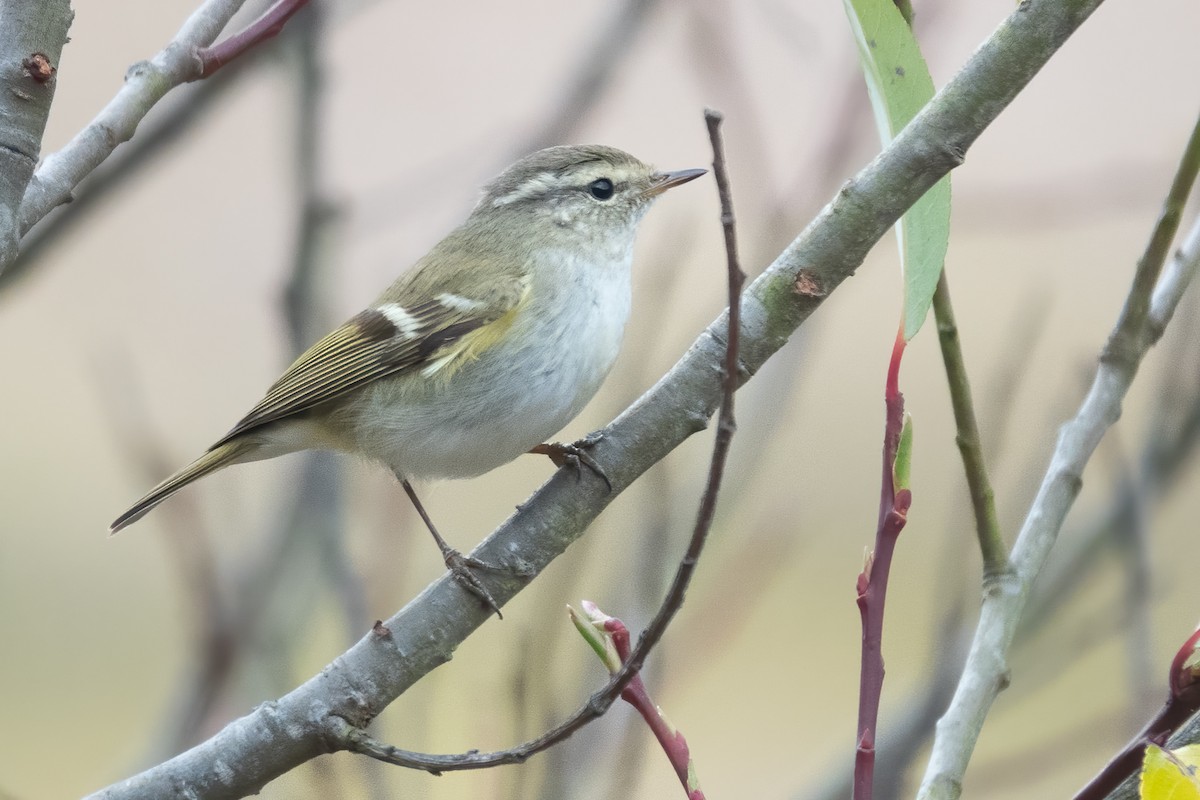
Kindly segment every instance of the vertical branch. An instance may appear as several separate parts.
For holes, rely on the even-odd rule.
[[[1101,357],[1103,361],[1114,360],[1128,362],[1135,357],[1139,336],[1143,333],[1149,312],[1152,292],[1167,256],[1169,248],[1177,233],[1188,196],[1200,170],[1200,117],[1194,126],[1146,249],[1138,263],[1132,287],[1115,329]]]
[[[587,55],[578,68],[565,94],[554,106],[556,113],[525,141],[529,150],[563,142],[577,126],[585,114],[610,84],[617,68],[625,62],[625,58],[660,0],[625,0],[624,4],[593,43]]]
[[[325,85],[321,61],[324,25],[323,4],[313,3],[298,19],[295,57],[296,115],[294,119],[296,192],[299,199],[295,246],[290,276],[281,298],[291,353],[298,354],[331,326],[328,311],[321,297],[321,272],[331,258],[330,247],[339,211],[324,188],[323,139]],[[310,533],[319,551],[317,562],[340,601],[352,642],[368,620],[363,589],[345,547],[341,480],[336,456],[326,452],[307,452],[300,491],[295,498],[298,530]],[[250,27],[263,27],[275,14],[272,30],[280,28],[287,17],[277,18],[285,12],[294,13],[304,2],[279,2]]]
[[[21,233],[18,218],[20,206],[39,160],[42,140],[57,82],[56,74],[61,54],[73,16],[69,0],[1,0],[0,5],[0,111],[0,271],[17,256]]]
[[[171,740],[175,750],[190,743],[211,721],[211,716],[244,662],[262,649],[260,643],[273,591],[293,572],[289,567],[306,551],[296,545],[309,533],[324,551],[314,562],[333,573],[333,583],[349,617],[364,625],[367,617],[361,595],[345,577],[348,570],[338,531],[340,492],[334,460],[328,453],[305,454],[295,508],[287,511],[278,531],[270,538],[261,555],[237,574],[225,595],[231,598],[226,610],[230,620],[204,652],[198,676],[191,681],[192,690],[184,705],[187,713],[173,715]],[[320,4],[314,4],[296,19],[297,102],[295,119],[298,214],[291,274],[281,299],[290,354],[298,352],[328,324],[320,312],[317,288],[319,268],[324,259],[323,245],[336,212],[322,192],[320,176]]]
[[[335,215],[335,209],[323,194],[321,174],[321,153],[323,78],[319,62],[320,27],[322,23],[319,17],[320,4],[316,4],[298,20],[297,30],[295,82],[296,92],[296,114],[294,119],[295,153],[294,169],[299,209],[291,271],[281,299],[291,354],[298,354],[327,327],[319,308],[317,293],[318,270],[322,260],[322,239]]]
[[[993,489],[989,479],[957,325],[951,300],[946,272],[943,267],[933,298],[933,306],[941,352],[946,373],[956,425],[956,440],[962,460],[975,519],[975,526],[981,552],[985,579],[998,575],[1007,567],[1007,553],[996,512]]]
[[[872,796],[879,709],[885,672],[882,651],[883,622],[890,569],[898,537],[905,525],[907,512],[911,501],[911,492],[897,476],[897,463],[904,426],[904,401],[898,385],[900,364],[906,346],[902,322],[896,336],[885,385],[885,423],[879,513],[874,549],[869,552],[856,586],[862,629],[859,700],[853,790],[853,800],[869,800]]]

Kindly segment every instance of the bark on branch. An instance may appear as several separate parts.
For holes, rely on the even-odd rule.
[[[73,16],[69,0],[1,0],[0,5],[0,270],[15,257],[19,246],[18,217],[20,206],[38,162],[42,139],[57,81],[57,68]]]

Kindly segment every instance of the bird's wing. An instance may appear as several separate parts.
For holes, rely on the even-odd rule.
[[[514,276],[500,286],[490,285],[487,300],[474,300],[462,293],[443,292],[431,297],[413,297],[409,291],[405,302],[382,302],[360,313],[310,347],[284,373],[268,391],[263,399],[213,447],[217,447],[249,431],[310,409],[380,378],[421,369],[432,380],[444,380],[458,367],[495,343],[512,323],[521,302],[528,293],[528,283]]]

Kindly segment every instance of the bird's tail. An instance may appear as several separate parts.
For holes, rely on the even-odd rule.
[[[249,451],[256,449],[255,443],[244,440],[234,440],[214,447],[189,465],[161,482],[112,523],[110,527],[110,534],[114,534],[142,517],[160,503],[191,482],[232,464],[244,460]]]

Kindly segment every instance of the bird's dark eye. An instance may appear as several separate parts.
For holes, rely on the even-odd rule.
[[[606,178],[601,178],[591,182],[588,186],[588,190],[592,196],[599,200],[604,201],[608,200],[613,196],[614,188],[612,181]]]

